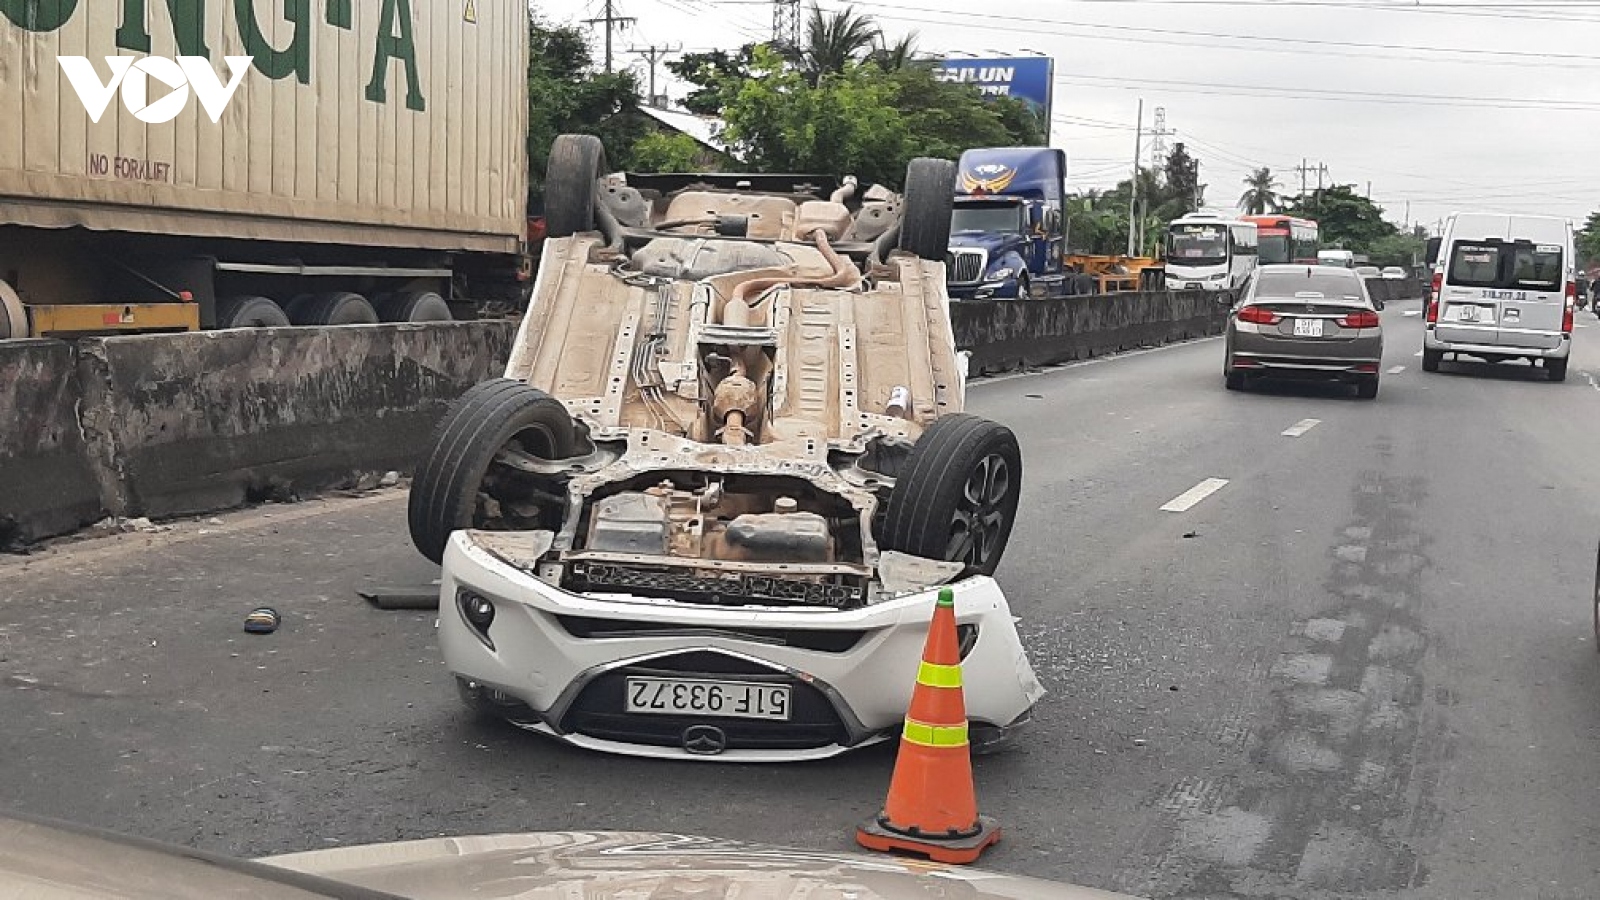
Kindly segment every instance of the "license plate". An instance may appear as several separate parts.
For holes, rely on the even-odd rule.
[[[1457,317],[1458,321],[1470,323],[1493,323],[1493,313],[1491,308],[1472,305],[1464,305],[1457,308]]]
[[[1323,337],[1323,320],[1315,318],[1307,319],[1294,319],[1293,335],[1299,337]]]
[[[652,714],[686,714],[787,721],[790,717],[790,686],[759,683],[631,677],[627,679],[626,712]]]
[[[1198,282],[1188,282],[1185,287],[1190,290],[1197,290],[1202,289],[1203,285]]]

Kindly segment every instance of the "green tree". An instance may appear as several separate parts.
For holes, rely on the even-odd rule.
[[[815,85],[826,75],[842,73],[848,66],[868,56],[881,40],[881,31],[871,17],[850,6],[828,14],[813,4],[806,26],[806,34],[795,58],[810,84]]]
[[[738,85],[750,78],[757,44],[745,45],[733,53],[718,50],[702,53],[690,53],[666,62],[666,68],[680,79],[695,87],[682,102],[685,108],[700,115],[719,116],[730,98],[725,92],[730,88],[736,90]]]
[[[1179,216],[1203,207],[1203,188],[1199,183],[1199,161],[1188,152],[1185,143],[1177,142],[1165,162],[1161,196],[1164,212],[1176,210]]]
[[[642,173],[683,172],[699,171],[701,167],[698,163],[702,150],[701,145],[687,134],[659,132],[647,133],[633,144],[631,151],[631,170]]]
[[[1584,265],[1592,265],[1600,261],[1600,210],[1591,213],[1576,236],[1577,250],[1580,262]]]
[[[1238,207],[1248,215],[1263,215],[1281,208],[1283,201],[1276,191],[1280,184],[1268,167],[1263,166],[1255,170],[1242,181],[1248,188],[1240,197]]]
[[[593,133],[601,138],[612,157],[607,161],[616,169],[630,167],[629,150],[649,130],[638,115],[622,115],[636,110],[640,103],[639,85],[633,73],[596,73],[586,39],[577,27],[570,25],[549,25],[531,16],[529,22],[530,48],[527,73],[529,114],[527,138],[531,192],[541,192],[549,150],[556,136],[563,133]]]
[[[877,45],[868,58],[887,71],[895,71],[925,64],[918,53],[917,46],[918,35],[914,31],[906,34],[892,44],[883,43],[881,33]]]
[[[1356,193],[1353,185],[1336,185],[1326,189],[1320,189],[1300,198],[1282,210],[1286,214],[1316,220],[1319,226],[1319,241],[1326,246],[1337,246],[1372,256],[1371,249],[1382,239],[1395,235],[1399,229],[1383,218],[1383,210],[1367,198]]]

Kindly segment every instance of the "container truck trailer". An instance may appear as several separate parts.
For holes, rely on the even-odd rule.
[[[10,0],[0,3],[0,119],[11,124],[0,131],[0,338],[475,317],[519,310],[526,292],[526,118],[527,6],[522,0]]]

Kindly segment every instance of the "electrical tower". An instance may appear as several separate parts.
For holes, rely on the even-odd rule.
[[[1294,167],[1293,170],[1301,175],[1301,197],[1307,193],[1307,181],[1310,174],[1317,174],[1317,189],[1320,193],[1324,186],[1324,181],[1329,171],[1325,163],[1320,163],[1316,166],[1310,166],[1307,161],[1303,158],[1301,165]]]
[[[615,31],[619,31],[638,20],[634,18],[619,15],[619,8],[614,0],[603,0],[604,15],[583,21],[591,25],[603,23],[605,28],[604,51],[605,72],[610,75],[613,71],[613,35]]]
[[[801,0],[773,0],[772,43],[777,48],[791,48],[798,47],[800,42]]]
[[[1166,128],[1166,120],[1164,107],[1156,107],[1154,114],[1154,124],[1150,132],[1152,136],[1150,169],[1159,169],[1164,165],[1168,151],[1166,137],[1176,133]]]
[[[657,66],[667,55],[677,53],[682,50],[682,44],[674,47],[652,45],[644,48],[636,48],[630,47],[628,52],[644,57],[648,65],[648,79],[649,89],[647,106],[658,106],[658,96],[656,92],[656,80]]]

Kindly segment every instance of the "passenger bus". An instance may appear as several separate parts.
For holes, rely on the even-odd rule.
[[[1316,264],[1319,234],[1318,224],[1314,221],[1282,215],[1243,216],[1244,221],[1256,224],[1259,240],[1259,259],[1261,264]]]
[[[1257,265],[1258,238],[1256,224],[1247,221],[1204,214],[1191,214],[1169,223],[1165,269],[1167,290],[1195,290],[1237,292],[1242,289]]]

